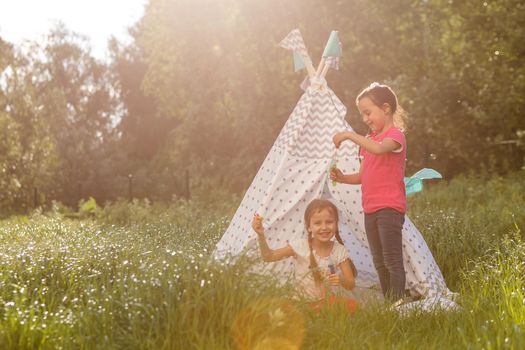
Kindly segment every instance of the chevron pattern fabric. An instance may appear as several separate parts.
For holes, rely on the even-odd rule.
[[[302,123],[302,127],[297,133],[297,138],[293,144],[289,144],[290,153],[298,157],[313,158],[331,158],[335,152],[335,148],[332,142],[332,138],[334,134],[342,130],[347,130],[349,127],[344,118],[346,114],[346,109],[332,91],[329,89],[324,91],[315,91],[311,97],[312,99],[309,111]]]
[[[337,70],[339,69],[340,57],[327,57],[325,63],[327,65],[331,68]]]
[[[296,51],[304,55],[308,54],[307,53],[306,47],[299,29],[293,29],[278,45],[281,47],[295,51]]]

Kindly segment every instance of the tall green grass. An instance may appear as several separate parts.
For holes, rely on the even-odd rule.
[[[271,277],[254,275],[248,272],[250,262],[242,259],[234,263],[212,261],[210,254],[239,202],[234,196],[217,201],[182,201],[169,205],[140,202],[120,202],[91,211],[81,219],[67,219],[57,209],[48,213],[35,212],[30,217],[16,217],[0,222],[0,349],[293,349],[299,346],[304,349],[419,348],[525,349],[525,244],[522,230],[525,225],[524,173],[502,178],[481,179],[463,178],[429,185],[424,192],[410,199],[409,214],[424,235],[451,289],[460,293],[460,311],[399,314],[380,304],[362,306],[356,314],[350,316],[340,309],[324,310],[317,314],[298,300],[293,302],[291,286],[277,284]]]
[[[426,185],[424,192],[409,197],[408,214],[424,236],[449,285],[454,288],[459,288],[461,281],[461,274],[468,264],[493,253],[501,245],[505,238],[519,236],[525,239],[525,171],[503,177],[496,176],[491,178],[473,177],[459,177],[448,183],[443,181]]]

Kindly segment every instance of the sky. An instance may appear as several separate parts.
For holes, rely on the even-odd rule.
[[[102,59],[106,58],[108,39],[113,35],[120,41],[129,42],[130,38],[126,30],[142,17],[143,11],[147,0],[0,0],[0,37],[5,40],[16,45],[20,44],[25,40],[38,40],[48,33],[55,23],[62,21],[69,30],[90,37],[92,52],[95,57]]]

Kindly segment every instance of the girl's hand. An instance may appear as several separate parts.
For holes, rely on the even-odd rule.
[[[342,284],[341,283],[340,278],[338,274],[329,274],[328,276],[328,280],[330,284],[330,285],[334,286],[338,286]]]
[[[339,183],[343,182],[343,177],[344,175],[341,170],[335,167],[334,167],[330,169],[330,179],[333,181],[339,182]]]
[[[336,148],[339,148],[342,142],[349,138],[348,135],[350,133],[346,132],[339,132],[333,136],[333,142]]]
[[[262,225],[262,223],[263,217],[256,213],[252,221],[252,227],[253,229],[257,234],[261,236],[264,235],[264,229]]]

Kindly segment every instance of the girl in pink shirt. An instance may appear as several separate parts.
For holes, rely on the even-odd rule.
[[[344,174],[337,168],[332,169],[330,176],[332,180],[342,183],[351,184],[361,184],[363,209],[365,217],[365,228],[375,268],[376,268],[384,296],[392,301],[396,301],[404,296],[406,280],[402,252],[402,230],[406,208],[406,201],[404,180],[406,152],[406,141],[402,129],[403,125],[400,116],[396,95],[389,86],[373,83],[358,95],[356,103],[364,121],[372,131],[366,138],[352,131],[338,133],[332,138],[337,149],[344,140],[350,140],[361,147],[360,154],[362,162],[358,173],[350,174]]]

